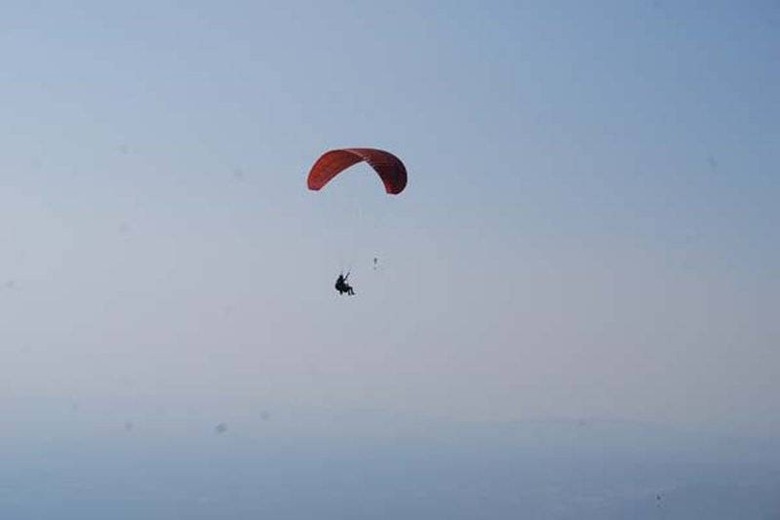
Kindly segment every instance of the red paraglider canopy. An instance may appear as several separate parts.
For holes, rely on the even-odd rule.
[[[383,150],[367,148],[350,148],[327,151],[319,158],[312,167],[307,180],[308,189],[319,190],[342,171],[362,161],[367,162],[377,173],[380,177],[388,194],[398,194],[403,191],[407,183],[407,174],[404,164],[395,155]]]

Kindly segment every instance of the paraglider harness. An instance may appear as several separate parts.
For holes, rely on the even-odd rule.
[[[341,296],[345,293],[349,295],[355,295],[354,291],[347,281],[350,273],[348,271],[346,275],[342,273],[339,275],[335,284],[335,288]]]

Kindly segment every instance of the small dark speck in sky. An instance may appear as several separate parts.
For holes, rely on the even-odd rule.
[[[708,155],[707,158],[708,165],[709,165],[712,171],[717,171],[718,166],[718,162],[716,160],[712,155]]]
[[[215,426],[215,433],[220,434],[222,434],[226,432],[228,428],[226,423],[220,423]]]

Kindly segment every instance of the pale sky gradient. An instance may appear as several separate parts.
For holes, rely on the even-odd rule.
[[[295,408],[338,410],[370,409],[457,419],[598,418],[645,421],[770,435],[780,433],[780,240],[780,7],[776,1],[360,2],[12,2],[4,5],[0,26],[0,143],[0,409],[84,406],[134,417],[153,407],[184,408],[227,418]],[[307,170],[322,151],[344,146],[374,146],[393,151],[405,161],[411,181],[402,196],[388,197],[369,169],[358,166],[317,194],[305,188]],[[331,286],[339,269],[351,266],[357,297],[340,299]]]

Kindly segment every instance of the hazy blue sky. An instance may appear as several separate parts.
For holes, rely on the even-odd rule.
[[[780,281],[780,179],[780,8],[776,1],[661,1],[321,2],[11,2],[4,5],[0,26],[0,118],[3,128],[0,158],[0,409],[14,410],[21,430],[35,428],[38,409],[110,410],[117,420],[156,421],[149,410],[190,410],[232,424],[259,411],[368,409],[457,419],[608,418],[769,434],[780,433]],[[342,146],[375,146],[396,152],[406,163],[411,181],[403,195],[389,198],[368,168],[359,166],[318,193],[307,191],[304,177],[320,152]],[[340,298],[331,288],[338,269],[352,267],[356,298]]]

